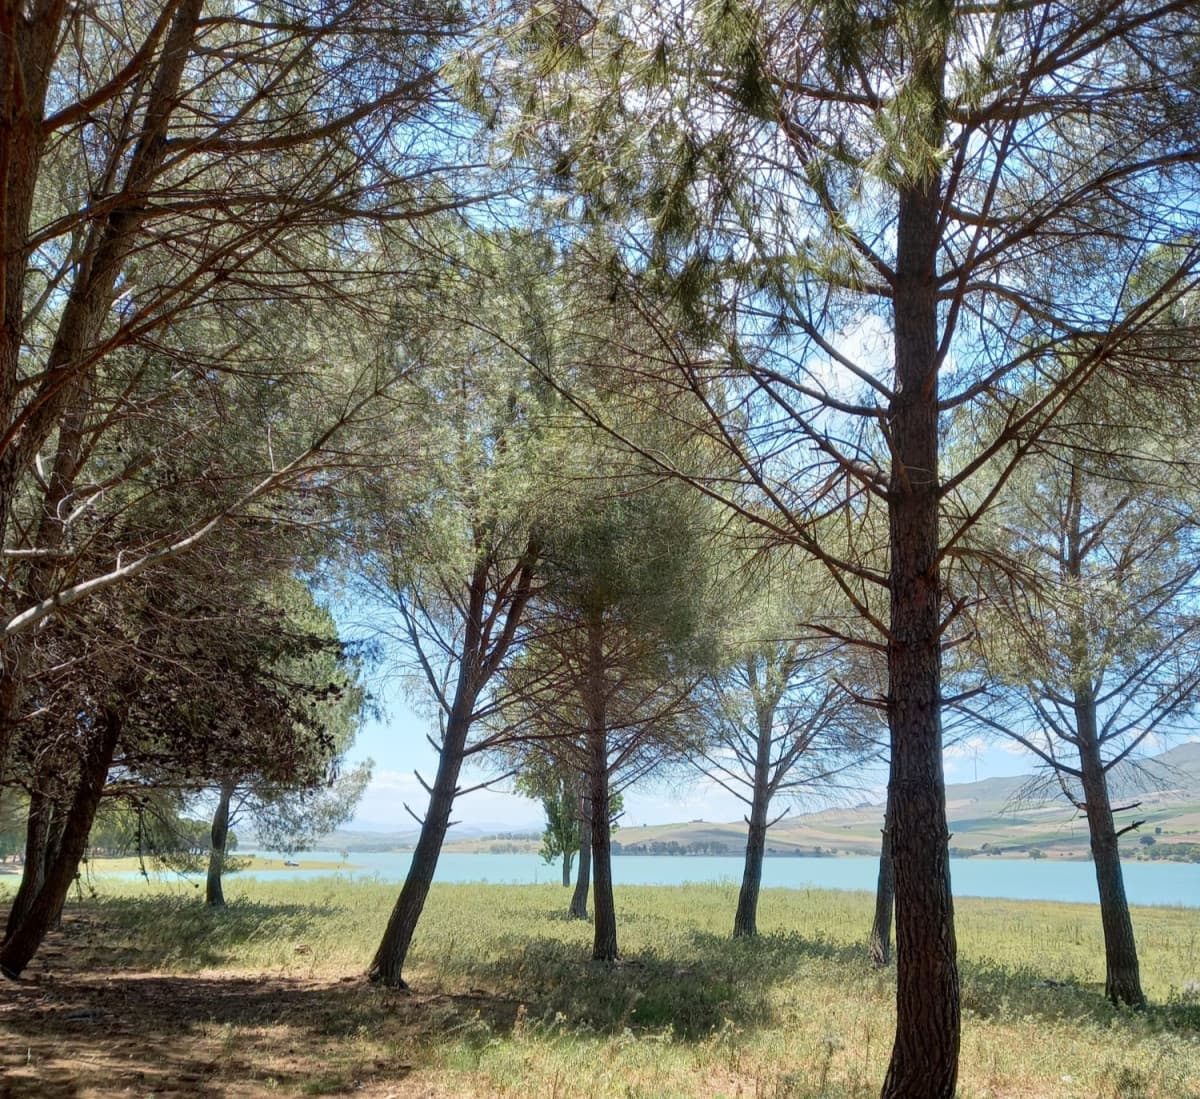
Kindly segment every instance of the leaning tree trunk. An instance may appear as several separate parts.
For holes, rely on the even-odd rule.
[[[43,866],[41,877],[43,883],[47,880],[62,849],[63,838],[69,821],[66,814],[58,814],[52,821],[46,844],[43,850]],[[50,920],[49,930],[61,929],[66,896],[65,892]],[[84,849],[76,859],[71,877],[72,882],[76,879],[78,866],[86,849],[86,841]],[[89,824],[88,834],[91,829]]]
[[[25,385],[21,368],[25,303],[23,289],[29,252],[22,246],[8,246],[0,268],[3,323],[0,327],[0,462],[0,540],[7,537],[11,507],[24,474],[61,423],[61,418],[86,371],[111,309],[118,280],[149,213],[147,195],[169,153],[167,134],[182,97],[180,89],[191,59],[204,0],[185,0],[177,5],[153,67],[136,141],[128,152],[120,200],[97,218],[76,261],[76,277],[62,304],[37,395],[26,394],[23,408],[16,403]],[[0,114],[4,119],[4,195],[0,199],[0,218],[6,242],[26,240],[36,193],[46,99],[62,30],[63,5],[55,5],[6,21],[0,60],[6,78],[0,82]],[[22,688],[25,641],[17,636],[0,642],[0,782],[7,766]],[[52,493],[44,500],[47,515],[57,513]],[[27,589],[39,601],[35,584]]]
[[[533,570],[538,558],[537,542],[532,538],[517,565],[500,587],[506,594],[489,607],[488,595],[495,558],[486,553],[477,559],[469,585],[457,684],[447,715],[438,768],[430,794],[430,800],[407,876],[367,974],[371,981],[393,987],[406,988],[401,972],[431,885],[448,827],[476,702],[486,682],[496,673],[512,643],[523,611],[531,595]]]
[[[369,980],[391,987],[405,988],[402,969],[433,880],[437,864],[449,825],[476,695],[471,670],[464,668],[447,723],[436,776],[431,791],[429,804],[406,878],[368,972]]]
[[[580,834],[579,867],[574,891],[568,912],[571,918],[588,919],[587,904],[590,882],[592,831],[592,818],[589,795],[581,793],[579,801],[580,807]]]
[[[891,469],[888,494],[891,604],[887,645],[889,722],[892,766],[889,785],[895,867],[897,964],[897,1020],[892,1054],[882,1092],[883,1099],[952,1099],[955,1093],[960,1040],[960,1006],[942,761],[938,453],[938,289],[936,267],[941,183],[932,168],[927,176],[900,185],[897,230],[897,265],[894,290],[896,389],[889,406]],[[942,70],[935,47],[914,76],[915,85],[929,91],[934,104],[941,103]],[[941,141],[942,126],[931,125],[930,129]]]
[[[891,927],[895,888],[894,866],[892,848],[892,817],[889,800],[885,813],[882,832],[874,916],[869,938],[868,949],[872,963],[879,967],[886,966],[890,960],[891,946]]]
[[[757,935],[756,919],[766,841],[767,823],[771,793],[769,780],[771,741],[774,706],[767,711],[759,707],[754,782],[750,815],[747,819],[748,831],[743,877],[735,917],[733,932],[734,937]]]
[[[206,906],[211,907],[225,907],[225,900],[223,894],[222,878],[225,866],[231,802],[236,783],[227,779],[221,784],[218,802],[214,812],[211,828],[210,853],[206,886]]]
[[[85,849],[122,728],[123,715],[110,706],[100,716],[94,736],[85,751],[76,788],[53,859],[46,870],[44,880],[24,917],[0,947],[0,972],[14,979],[19,977],[40,946],[50,928],[59,915]]]
[[[1111,1001],[1141,1008],[1146,1002],[1140,981],[1140,972],[1132,922],[1124,886],[1119,847],[1119,835],[1114,822],[1105,772],[1098,744],[1095,703],[1091,690],[1076,690],[1075,709],[1080,743],[1081,777],[1090,841],[1097,881],[1105,946],[1105,995]]]
[[[42,789],[42,781],[38,779],[31,794],[28,808],[22,876],[10,910],[4,937],[5,941],[10,937],[28,912],[33,900],[42,887],[46,865],[46,851],[49,841],[54,806]]]

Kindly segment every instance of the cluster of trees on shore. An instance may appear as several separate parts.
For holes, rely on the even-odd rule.
[[[770,824],[797,789],[852,780],[863,758],[883,753],[890,769],[875,950],[885,952],[894,880],[898,1021],[884,1099],[945,1099],[956,1090],[960,1013],[941,748],[963,729],[1016,738],[1087,821],[1105,928],[1108,997],[1143,1003],[1117,840],[1128,828],[1107,776],[1189,718],[1200,681],[1195,408],[1200,360],[1200,11],[1183,0],[790,4],[737,0],[667,8],[615,0],[473,5],[376,0],[76,5],[43,0],[6,9],[0,40],[0,533],[0,812],[15,802],[27,820],[25,871],[0,950],[0,971],[18,976],[56,916],[105,800],[143,809],[211,790],[217,851],[240,788],[289,835],[316,816],[364,703],[356,664],[313,593],[357,609],[392,665],[428,703],[440,757],[410,869],[369,974],[398,986],[469,761],[549,775],[589,871],[596,960],[619,955],[610,861],[614,798],[631,783],[691,764],[744,799],[750,838],[734,933],[754,935],[758,872]],[[321,820],[336,821],[360,776]]]

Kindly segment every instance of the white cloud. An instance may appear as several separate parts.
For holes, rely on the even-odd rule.
[[[359,805],[354,817],[347,827],[381,831],[409,831],[418,828],[417,822],[404,806],[422,816],[428,803],[428,794],[412,771],[384,770],[375,773]],[[543,824],[540,806],[532,801],[501,790],[484,789],[470,792],[456,800],[452,819],[467,827],[503,830],[539,830]],[[465,776],[460,785],[468,788],[478,780]]]
[[[948,760],[957,759],[968,759],[982,755],[988,747],[988,743],[983,737],[976,736],[957,741],[945,747],[943,752],[944,758]]]

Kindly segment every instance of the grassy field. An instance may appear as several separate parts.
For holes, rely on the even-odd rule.
[[[610,968],[589,962],[590,926],[564,919],[566,892],[557,886],[438,886],[431,895],[408,970],[413,992],[374,989],[361,979],[395,896],[393,886],[336,882],[244,882],[233,880],[225,912],[206,912],[188,887],[105,885],[96,897],[70,902],[67,923],[0,1009],[0,1094],[8,1096],[357,1094],[373,1096],[672,1097],[865,1097],[877,1094],[887,1059],[893,1021],[893,972],[870,969],[858,944],[869,921],[870,897],[851,893],[769,890],[763,894],[758,942],[734,942],[727,936],[737,895],[734,885],[619,888],[623,962]],[[1200,1098],[1200,912],[1180,909],[1135,909],[1145,986],[1155,1005],[1141,1015],[1113,1009],[1101,998],[1102,948],[1097,911],[1086,906],[963,899],[957,906],[964,1014],[961,1099],[1172,1099]]]

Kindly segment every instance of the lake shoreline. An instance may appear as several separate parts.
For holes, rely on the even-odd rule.
[[[954,896],[1095,904],[1097,884],[1093,865],[1088,861],[993,857],[957,859],[952,864]],[[865,856],[824,857],[775,857],[764,861],[761,887],[797,890],[824,889],[873,893],[877,884],[878,858]],[[650,856],[628,855],[613,859],[614,886],[714,884],[736,889],[743,876],[744,859],[732,856]],[[352,863],[338,863],[337,854],[319,851],[294,855],[295,867],[274,866],[230,876],[230,881],[258,878],[265,881],[339,879],[400,885],[406,876],[411,857],[407,852],[355,852]],[[445,852],[439,860],[435,881],[448,884],[480,883],[522,885],[561,883],[560,866],[545,864],[538,855],[464,854]],[[1200,865],[1175,862],[1126,861],[1123,865],[1127,896],[1133,905],[1200,908]],[[97,863],[92,875],[97,879],[136,881],[141,873],[102,870]],[[257,852],[263,862],[276,859],[273,853]]]

